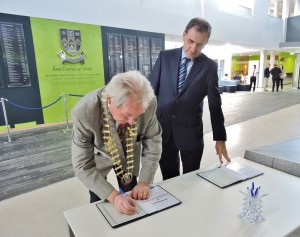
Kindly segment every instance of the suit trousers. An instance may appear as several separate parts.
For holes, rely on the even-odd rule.
[[[131,183],[127,185],[122,184],[121,179],[118,177],[117,176],[118,186],[125,192],[131,191],[137,184],[137,177],[135,176],[133,176],[133,179]],[[90,191],[89,190],[90,198],[90,203],[97,202],[95,201],[99,201],[101,200],[94,192]]]
[[[279,83],[281,87],[281,90],[283,90],[283,79],[279,79]]]
[[[163,147],[162,154],[159,164],[162,174],[163,180],[175,177],[180,175],[180,158],[182,163],[183,174],[193,171],[200,169],[200,164],[204,148],[204,144],[203,139],[201,144],[199,144],[199,148],[194,150],[180,150],[176,147],[172,134],[169,140]],[[180,157],[179,156],[180,151]]]
[[[280,80],[279,82],[279,80],[281,79],[272,79],[273,84],[272,85],[272,91],[274,91],[275,87],[275,83],[276,85],[276,91],[280,90],[279,89]]]
[[[253,89],[253,91],[255,91],[256,83],[256,77],[255,76],[251,76],[250,79],[250,91],[252,87],[252,84],[254,84]]]
[[[269,78],[268,77],[264,77],[264,81],[265,79],[264,84],[264,89],[265,91],[268,86],[268,80]]]

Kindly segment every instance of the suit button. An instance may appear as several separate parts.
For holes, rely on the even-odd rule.
[[[178,103],[179,101],[179,99],[175,99],[177,100],[174,102]]]
[[[172,115],[172,118],[175,119],[175,115]]]

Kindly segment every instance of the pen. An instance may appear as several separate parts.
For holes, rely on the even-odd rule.
[[[255,192],[254,195],[256,197],[257,197],[260,189],[260,187],[258,187]]]
[[[251,192],[251,196],[254,197],[255,197],[252,189],[249,191]]]
[[[132,202],[127,196],[125,192],[120,188],[119,189],[119,193],[120,191],[121,195],[125,197],[129,204],[133,207],[134,207],[133,203]]]

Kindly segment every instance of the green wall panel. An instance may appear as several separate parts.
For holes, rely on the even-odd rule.
[[[260,60],[260,55],[253,55],[249,56],[249,61],[253,61]]]
[[[290,55],[290,53],[288,52],[280,52],[279,55],[279,59],[284,59],[284,61],[278,61],[280,62],[278,63],[283,65],[286,72],[287,73],[293,73],[294,69],[294,55]]]
[[[240,61],[240,57],[238,56],[233,56],[232,59],[232,75],[237,71],[239,71],[240,66],[241,65],[237,63]]]
[[[94,25],[77,23],[31,17],[31,24],[35,53],[37,69],[42,105],[43,106],[47,105],[53,102],[63,94],[70,94],[83,95],[91,91],[104,85],[104,73],[103,64],[102,43],[101,30],[100,26]],[[78,53],[73,56],[66,54],[69,58],[75,58],[79,56],[82,51],[86,54],[83,65],[79,62],[75,63],[62,63],[61,59],[58,55],[59,51],[63,50],[60,40],[60,28],[80,30],[81,36],[81,47]],[[47,123],[65,121],[66,118],[64,110],[64,103],[62,98],[59,102],[43,110],[44,122]],[[70,120],[70,110],[78,101],[81,98],[77,96],[66,96],[68,116]]]

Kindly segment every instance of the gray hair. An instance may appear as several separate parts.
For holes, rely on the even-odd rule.
[[[141,103],[144,109],[146,109],[151,101],[154,97],[154,93],[150,83],[146,77],[142,75],[139,71],[131,71],[115,75],[107,85],[105,89],[106,94],[110,96],[113,104],[117,106],[120,106],[128,102],[130,97],[133,96],[137,103]]]

